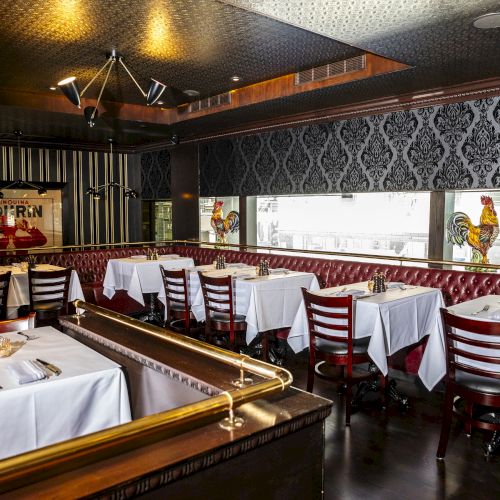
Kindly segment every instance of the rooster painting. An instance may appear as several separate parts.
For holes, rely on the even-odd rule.
[[[224,203],[223,201],[215,201],[213,209],[210,223],[216,234],[218,243],[226,244],[226,234],[230,232],[233,233],[238,231],[239,227],[239,213],[235,211],[230,211],[226,218],[223,217],[222,207]]]
[[[470,218],[464,212],[454,212],[447,221],[448,241],[461,247],[465,243],[472,247],[472,257],[471,262],[476,263],[489,264],[487,253],[499,235],[499,225],[496,211],[491,197],[482,195],[481,202],[484,207],[480,217],[480,224],[477,226],[472,223]]]

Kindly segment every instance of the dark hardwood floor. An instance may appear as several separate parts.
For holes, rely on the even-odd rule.
[[[487,460],[483,457],[483,447],[492,435],[476,429],[468,439],[457,422],[453,427],[445,461],[440,463],[435,458],[440,433],[443,393],[434,391],[430,394],[416,378],[399,372],[394,372],[399,390],[409,396],[410,408],[405,413],[393,402],[385,412],[381,407],[378,394],[370,394],[366,405],[352,416],[351,427],[347,429],[344,424],[344,408],[342,396],[338,394],[334,383],[316,378],[313,392],[334,401],[333,413],[326,421],[325,478],[325,499],[364,499],[500,499],[500,454]],[[294,375],[294,386],[305,390],[307,367],[305,358],[295,357],[287,360],[286,366]]]

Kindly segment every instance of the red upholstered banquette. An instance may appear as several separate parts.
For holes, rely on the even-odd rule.
[[[395,265],[351,261],[338,259],[310,258],[296,255],[272,254],[205,248],[194,245],[173,245],[158,248],[158,254],[171,253],[192,257],[196,264],[205,264],[213,262],[220,253],[224,252],[227,262],[241,262],[256,266],[264,257],[268,260],[271,268],[281,267],[299,271],[315,273],[322,287],[334,286],[369,280],[375,272],[383,272],[389,281],[400,281],[407,284],[427,286],[441,289],[447,306],[490,294],[500,294],[500,274]],[[115,311],[133,313],[144,309],[123,291],[118,291],[111,301],[104,296],[102,286],[108,260],[144,253],[144,248],[117,248],[45,254],[37,254],[37,260],[41,263],[48,263],[64,267],[71,266],[78,272],[86,300]],[[418,350],[413,353],[414,359],[408,358],[406,363],[408,371],[416,371],[421,354]],[[3,256],[0,261],[6,262],[13,257]]]

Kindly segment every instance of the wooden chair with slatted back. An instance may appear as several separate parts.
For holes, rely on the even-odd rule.
[[[7,318],[7,305],[9,289],[11,276],[11,271],[1,274],[0,275],[0,320],[3,320]]]
[[[26,316],[13,319],[4,320],[0,321],[0,333],[4,333],[16,331],[21,331],[35,328],[36,313],[30,313]]]
[[[219,345],[223,345],[228,348],[235,351],[247,344],[244,339],[247,326],[244,315],[235,314],[234,307],[232,276],[216,277],[209,277],[198,271],[199,278],[204,300],[206,321],[205,326],[205,333],[208,340]],[[226,339],[227,334],[230,338]]]
[[[53,324],[61,314],[68,314],[68,298],[72,267],[61,270],[51,271],[38,271],[29,269],[28,273],[29,285],[30,312],[37,312],[37,320],[46,324]]]
[[[458,316],[442,308],[441,313],[445,343],[447,366],[447,370],[445,378],[445,397],[441,433],[436,457],[441,460],[445,457],[450,431],[453,413],[465,423],[466,432],[470,435],[472,427],[478,428],[495,432],[500,432],[500,421],[495,422],[482,420],[479,415],[474,415],[474,409],[480,407],[487,407],[500,415],[500,322],[471,319]],[[466,403],[465,409],[461,410],[459,404],[460,400],[454,400],[457,396]],[[489,367],[478,365],[478,363],[487,363]]]
[[[160,270],[164,287],[166,300],[166,321],[164,325],[175,331],[186,334],[191,336],[192,331],[197,332],[197,323],[191,312],[189,302],[189,296],[187,283],[186,270],[168,270],[160,265]]]
[[[349,295],[344,297],[322,296],[309,292],[306,288],[302,288],[308,322],[310,338],[307,391],[312,393],[313,389],[315,376],[331,379],[335,377],[319,370],[322,364],[340,366],[342,371],[339,381],[346,386],[345,397],[345,423],[349,427],[352,409],[353,386],[362,382],[379,378],[381,388],[386,399],[387,379],[379,371],[355,370],[356,365],[369,363],[368,348],[370,337],[359,339],[354,339],[353,314],[353,297]]]

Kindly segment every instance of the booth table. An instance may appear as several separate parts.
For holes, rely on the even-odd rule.
[[[368,281],[345,286],[323,289],[314,293],[324,296],[333,295],[343,291],[347,293],[351,290],[361,291],[365,292],[366,296],[357,297],[355,301],[355,319],[354,338],[371,337],[369,342],[368,353],[370,357],[385,376],[388,372],[387,357],[403,348],[419,342],[426,335],[439,335],[441,330],[439,310],[444,304],[440,290],[432,288],[416,286],[406,286],[402,284],[382,293],[368,295]],[[309,347],[309,332],[305,306],[302,302],[289,334],[288,341],[293,350],[297,352]]]
[[[257,277],[255,267],[231,264],[227,269],[215,270],[210,266],[203,266],[190,272],[188,283],[192,313],[199,322],[205,320],[205,311],[203,298],[197,270],[205,271],[206,275],[210,277],[220,277],[230,275],[234,276],[235,313],[246,316],[247,329],[246,340],[248,345],[261,332],[290,327],[299,307],[302,295],[301,286],[311,290],[319,290],[319,284],[314,273],[299,272],[284,270],[271,270],[272,275]],[[164,293],[160,292],[158,299],[165,303]]]
[[[22,271],[20,267],[14,266],[0,266],[0,274],[10,271],[12,274],[9,288],[7,306],[7,318],[17,318],[17,311],[20,306],[25,306],[29,305],[29,283],[27,271]],[[78,275],[74,269],[71,275],[68,294],[68,300],[71,301],[78,299],[84,300],[84,296]],[[47,264],[38,264],[35,269],[37,271],[57,271],[65,268]]]
[[[32,340],[28,340],[14,332],[1,335],[5,338],[9,338],[19,349],[9,357],[0,358],[0,406],[4,409],[0,414],[0,427],[2,431],[0,441],[0,459],[128,422],[131,418],[128,394],[124,375],[119,365],[50,326],[26,331],[28,335],[39,337]],[[59,376],[53,375],[46,379],[21,385],[8,367],[23,360],[33,360],[37,357],[52,364],[63,370]]]
[[[103,284],[103,294],[110,299],[114,296],[116,290],[126,290],[128,295],[142,305],[145,305],[143,294],[149,294],[158,293],[163,287],[162,279],[159,267],[160,265],[169,270],[173,270],[194,267],[194,262],[192,258],[181,257],[177,255],[169,254],[170,255],[160,256],[158,260],[146,260],[146,256],[136,256],[136,258],[132,258],[110,259],[107,264],[106,272]]]

